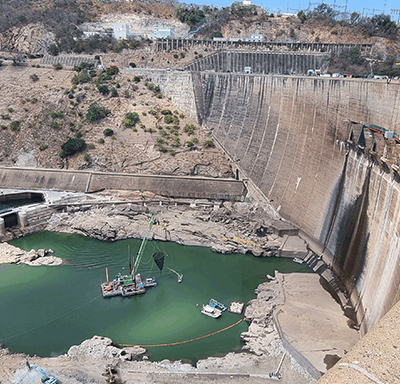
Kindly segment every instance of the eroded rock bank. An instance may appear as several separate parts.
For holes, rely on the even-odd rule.
[[[57,257],[53,256],[53,251],[50,249],[46,250],[44,249],[25,251],[19,248],[14,246],[7,243],[0,243],[0,264],[26,264],[32,266],[57,265],[62,265],[62,259]]]
[[[189,245],[211,247],[213,251],[221,253],[251,253],[256,256],[277,256],[285,238],[277,235],[271,225],[276,220],[271,214],[265,204],[255,203],[234,203],[226,202],[219,208],[199,205],[192,207],[181,205],[157,205],[139,207],[131,205],[88,209],[84,212],[77,208],[52,215],[46,229],[52,231],[82,234],[89,237],[105,241],[114,241],[129,238],[142,238],[146,230],[152,213],[157,212],[155,225],[153,227],[150,238],[155,240],[170,241],[185,245]]]

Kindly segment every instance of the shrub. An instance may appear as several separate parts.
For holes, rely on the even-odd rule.
[[[163,95],[160,93],[155,96],[160,99],[163,98]]]
[[[133,62],[129,63],[129,66],[133,68],[137,67],[135,66],[137,65]]]
[[[2,130],[6,130],[8,127],[5,125],[0,125],[0,129]]]
[[[63,111],[57,111],[59,112],[51,111],[49,114],[51,118],[55,119],[56,118],[64,118],[64,114]]]
[[[91,158],[89,154],[87,153],[85,153],[84,156],[84,161],[86,162],[90,162],[91,160]]]
[[[122,123],[123,126],[129,128],[135,126],[139,119],[139,117],[138,113],[134,112],[129,112],[125,114],[125,117]]]
[[[116,89],[117,88],[112,87],[114,88],[111,88],[111,97],[118,97],[118,93]]]
[[[109,90],[107,85],[98,85],[97,87],[100,93],[104,95],[108,95],[110,91]]]
[[[106,72],[104,72],[100,74],[97,80],[97,84],[101,84],[112,79],[111,75]]]
[[[166,115],[172,115],[172,114],[171,110],[167,109],[166,110],[162,110],[161,113],[161,114]]]
[[[57,64],[53,64],[54,69],[59,70],[60,70],[64,67],[59,63],[55,63]]]
[[[42,142],[39,146],[39,150],[42,151],[46,150],[48,147],[48,145],[46,143]]]
[[[189,135],[190,135],[194,132],[195,128],[196,127],[192,124],[188,125],[190,124],[186,124],[183,130]]]
[[[94,68],[94,63],[83,62],[76,66],[74,66],[74,70],[78,72],[80,72],[84,70],[93,70]]]
[[[196,137],[192,139],[193,143],[198,143],[198,138]]]
[[[9,120],[12,118],[7,114],[2,114],[2,116],[1,116],[3,120]]]
[[[130,95],[128,90],[125,90],[124,93],[124,97],[126,98],[130,98]]]
[[[100,138],[100,140],[99,138],[97,142],[101,144],[105,144],[103,143],[105,142],[103,138]]]
[[[11,107],[7,108],[7,110],[11,113],[15,112],[13,111],[15,110]]]
[[[111,136],[115,133],[114,132],[112,129],[108,128],[105,128],[103,132],[104,136],[109,137],[107,136]]]
[[[133,80],[136,84],[137,83],[141,81],[141,77],[139,76],[135,76]]]
[[[87,148],[90,149],[95,149],[95,145],[93,143],[89,143],[88,145],[87,143]]]
[[[92,122],[97,121],[105,117],[112,112],[109,112],[111,111],[105,109],[104,107],[99,105],[95,102],[90,105],[87,113],[86,116],[87,121]]]
[[[119,73],[119,70],[117,66],[110,66],[110,67],[106,69],[106,73],[111,76],[115,75]]]
[[[12,121],[10,124],[10,130],[14,132],[18,131],[20,126],[20,122],[18,121]]]
[[[54,121],[53,120],[50,124],[50,127],[56,129],[58,129],[60,126],[58,122]]]
[[[192,141],[188,141],[184,144],[186,145],[184,146],[191,147],[194,145]]]
[[[172,116],[168,115],[167,115],[165,116],[164,117],[164,121],[166,124],[170,124],[173,123],[173,119]]]
[[[39,77],[35,74],[31,74],[33,75],[30,75],[31,80],[35,82],[39,80]]]
[[[60,154],[60,157],[64,158],[72,155],[78,152],[79,152],[83,151],[86,146],[85,142],[82,138],[78,137],[73,138],[69,137],[68,136],[68,140],[61,146],[62,150]]]
[[[207,140],[203,142],[203,145],[205,148],[210,147],[214,147],[215,145],[212,140]]]
[[[79,84],[88,83],[91,79],[91,77],[85,72],[81,72],[81,73],[74,75],[72,79],[71,78],[71,83],[75,85]]]

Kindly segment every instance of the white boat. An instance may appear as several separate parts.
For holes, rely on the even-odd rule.
[[[303,259],[297,258],[296,257],[292,260],[297,263],[301,264],[305,261]]]
[[[208,305],[203,305],[202,309],[201,310],[202,313],[213,318],[217,318],[221,316],[222,315],[222,311],[207,304]]]

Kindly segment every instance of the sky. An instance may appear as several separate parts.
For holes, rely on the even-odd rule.
[[[376,14],[384,13],[391,15],[392,20],[398,22],[400,14],[400,0],[346,0],[328,0],[323,2],[332,7],[336,6],[336,10],[340,11],[344,11],[347,3],[347,9],[351,12],[357,11],[364,15],[370,17]],[[281,13],[297,13],[299,9],[307,9],[311,2],[311,10],[323,1],[319,0],[256,0],[252,0],[252,4],[260,5],[264,8],[268,7],[270,12],[277,13],[279,9]],[[219,7],[229,6],[234,0],[197,0],[191,1],[185,0],[186,3],[204,4],[213,5]],[[390,12],[395,9],[399,13],[392,13]]]

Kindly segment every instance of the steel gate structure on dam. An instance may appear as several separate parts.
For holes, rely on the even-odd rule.
[[[323,257],[342,280],[351,298],[362,333],[371,328],[400,298],[400,187],[394,172],[380,162],[388,139],[374,140],[375,161],[368,153],[373,152],[371,148],[358,149],[349,142],[354,126],[359,128],[365,123],[375,124],[396,131],[400,118],[400,83],[359,79],[344,79],[234,74],[134,69],[135,73],[140,73],[159,85],[172,102],[194,118],[213,134],[215,139],[230,157],[241,178],[246,179],[279,210],[282,216],[298,226],[315,252]]]

